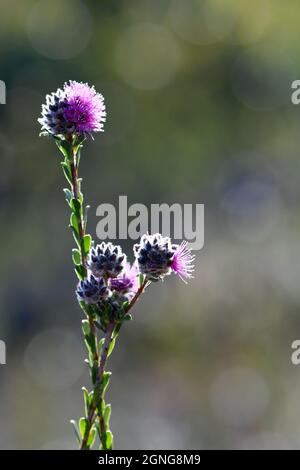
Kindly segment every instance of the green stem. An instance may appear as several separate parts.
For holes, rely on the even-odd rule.
[[[108,326],[106,331],[104,344],[102,349],[97,377],[94,388],[93,401],[88,411],[87,424],[84,437],[83,437],[81,445],[81,450],[86,450],[90,447],[87,445],[90,433],[97,416],[99,421],[100,437],[100,441],[102,446],[102,450],[107,450],[105,437],[107,429],[103,415],[99,406],[97,411],[97,401],[98,403],[104,398],[103,394],[103,390],[101,390],[101,383],[105,368],[109,349],[113,336],[115,324],[112,321]],[[126,314],[133,307],[148,284],[148,280],[144,280],[144,281],[132,299],[126,310]],[[97,397],[97,392],[100,386],[100,396]]]
[[[72,154],[70,164],[72,180],[72,191],[74,199],[80,202],[79,195],[78,176],[78,172],[76,158],[76,154],[72,146]],[[84,268],[84,276],[85,278],[87,273],[86,264],[86,257],[82,246],[83,242],[83,238],[85,234],[85,232],[82,215],[82,210],[79,216],[77,216],[77,220],[78,226],[79,236],[81,244],[81,248],[80,249],[82,265]]]
[[[128,313],[135,304],[139,298],[141,294],[142,294],[149,283],[150,282],[146,279],[145,279],[142,284],[139,288],[134,297],[133,297],[126,310],[126,313]]]
[[[101,384],[107,360],[109,349],[112,339],[113,332],[115,325],[112,321],[108,326],[106,331],[105,338],[101,353],[100,362],[96,379],[93,392],[93,399],[88,411],[87,422],[84,436],[82,440],[81,446],[81,450],[89,450],[88,441],[90,433],[96,418],[99,416],[100,422],[100,429],[104,429],[102,434],[106,432],[106,427],[101,426],[101,422],[103,418],[100,412],[97,416],[96,409],[97,411],[97,405],[103,398],[103,389],[101,389]],[[103,435],[100,439],[102,444],[103,450],[107,450],[105,447],[105,439]],[[100,396],[98,391],[100,390]]]

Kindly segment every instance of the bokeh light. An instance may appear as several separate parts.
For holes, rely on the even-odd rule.
[[[120,36],[115,53],[117,71],[124,80],[133,87],[144,90],[149,90],[163,87],[170,82],[175,75],[180,64],[180,50],[175,39],[168,30],[157,24],[145,23],[136,25],[125,31]]]
[[[269,389],[265,380],[259,373],[253,370],[244,368],[233,368],[235,369],[223,370],[215,379],[212,386],[212,406],[217,417],[228,425],[236,427],[243,427],[253,425],[258,419],[262,418],[269,401]]]
[[[191,43],[199,45],[209,45],[223,40],[231,43],[247,45],[258,41],[267,31],[271,21],[272,15],[271,5],[269,0],[253,0],[253,2],[229,0],[225,2],[221,0],[192,0],[188,2],[183,2],[179,0],[173,0],[169,6],[169,17],[171,25],[180,37]]]
[[[294,75],[294,68],[290,59],[284,54],[269,48],[259,47],[255,46],[245,50],[235,62],[232,71],[232,84],[234,92],[240,101],[251,109],[258,111],[269,111],[277,108],[287,103],[290,98],[290,84]]]
[[[27,33],[32,46],[38,53],[47,58],[59,60],[69,59],[77,55],[84,50],[88,43],[92,32],[92,19],[89,11],[85,4],[80,0],[54,0],[50,3],[46,0],[40,0],[32,6],[28,13],[27,26]]]
[[[200,45],[207,45],[220,40],[230,33],[234,19],[228,5],[220,0],[192,0],[188,2],[184,2],[180,0],[173,0],[170,5],[169,10],[170,23],[176,32],[184,39],[192,43]]]
[[[48,330],[38,333],[31,341],[26,349],[25,356],[25,365],[28,372],[37,385],[43,388],[53,391],[58,391],[65,390],[76,382],[80,377],[83,371],[83,358],[81,345],[78,337],[71,331],[63,329],[53,328]]]

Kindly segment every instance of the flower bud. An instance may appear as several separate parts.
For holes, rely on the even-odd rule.
[[[97,279],[92,275],[87,279],[83,280],[79,282],[76,291],[77,297],[79,301],[83,301],[87,304],[96,304],[107,297],[109,294],[109,290],[105,283],[103,279]]]
[[[92,248],[89,254],[88,261],[88,266],[92,274],[96,277],[101,277],[114,278],[120,275],[124,269],[126,262],[126,255],[122,251],[121,247],[117,245],[110,243],[103,242],[97,246]]]

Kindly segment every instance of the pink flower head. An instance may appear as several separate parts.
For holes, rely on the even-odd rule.
[[[64,91],[66,102],[66,106],[64,112],[65,119],[69,124],[73,124],[75,131],[79,133],[89,133],[103,131],[103,124],[106,119],[106,114],[104,100],[103,96],[95,90],[94,86],[90,86],[86,83],[81,83],[74,81],[70,81],[64,84]]]
[[[172,270],[186,283],[188,278],[189,279],[193,278],[194,265],[193,264],[195,257],[191,252],[191,248],[188,248],[188,244],[185,240],[179,245],[178,245],[173,258],[171,266]]]
[[[125,270],[122,274],[117,277],[110,280],[110,285],[111,289],[116,291],[119,293],[128,295],[128,297],[132,297],[136,293],[138,289],[138,278],[139,272],[135,265],[130,266],[130,263],[126,263]]]
[[[103,124],[106,120],[106,111],[103,96],[95,90],[94,86],[90,87],[87,83],[81,83],[74,81],[65,82],[63,89],[58,89],[57,91],[46,96],[46,103],[42,107],[42,115],[38,120],[42,127],[42,135],[49,134],[57,137],[64,138],[69,135],[80,134],[88,134],[103,131]]]

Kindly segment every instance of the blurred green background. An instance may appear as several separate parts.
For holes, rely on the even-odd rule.
[[[113,408],[111,423],[117,449],[300,448],[300,369],[291,364],[291,342],[300,337],[300,290],[299,201],[300,195],[299,108],[291,103],[291,81],[300,78],[299,3],[295,0],[185,0],[90,0],[2,0],[0,26],[0,78],[7,84],[7,105],[0,105],[0,202],[1,232],[0,337],[7,344],[7,365],[0,367],[0,447],[26,449],[77,448],[69,420],[82,416],[81,386],[89,384],[81,335],[81,314],[74,295],[76,281],[71,262],[72,237],[67,228],[69,213],[61,190],[65,184],[60,170],[58,151],[50,141],[38,138],[39,128],[37,121],[45,94],[56,89],[69,79],[89,82],[105,95],[108,115],[105,133],[86,144],[80,168],[86,201],[91,204],[89,230],[95,236],[96,208],[101,202],[117,203],[118,195],[127,194],[129,203],[205,203],[205,247],[197,255],[195,278],[186,287],[176,276],[149,288],[134,312],[134,321],[125,326],[109,365],[113,375],[108,396]],[[131,250],[132,242],[122,243],[124,249]]]

